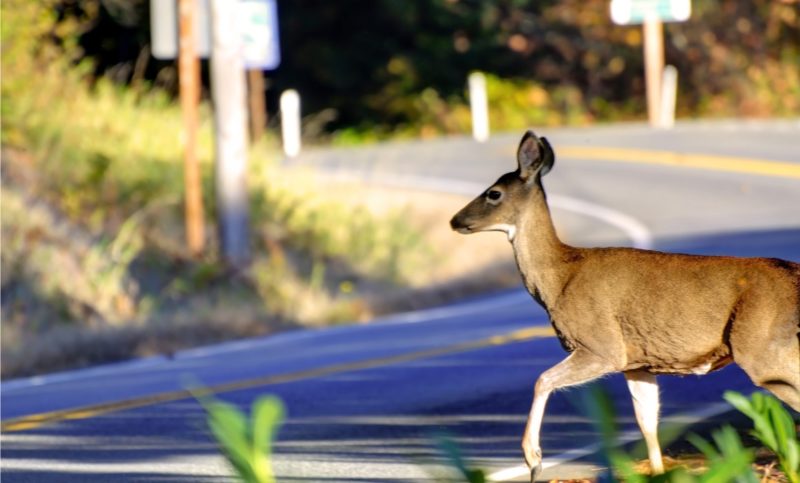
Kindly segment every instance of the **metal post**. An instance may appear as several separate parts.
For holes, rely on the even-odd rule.
[[[216,146],[215,150],[216,158],[215,168],[217,207],[219,226],[220,246],[223,258],[235,267],[243,267],[249,259],[248,198],[246,180],[247,157],[245,72],[241,51],[241,34],[238,28],[237,2],[226,0],[211,0],[212,49],[211,54],[211,79],[214,110]]]
[[[664,66],[663,25],[661,21],[653,18],[646,18],[643,24],[644,48],[645,74],[648,117],[651,126],[657,126],[659,119],[659,113],[661,89],[661,78]]]
[[[488,101],[485,76],[479,72],[473,72],[468,76],[469,95],[472,123],[473,136],[476,141],[481,142],[488,141],[489,135]]]
[[[204,247],[204,212],[202,202],[201,175],[197,157],[197,144],[200,70],[196,47],[197,43],[195,0],[179,0],[179,85],[184,127],[184,172],[185,194],[185,228],[189,252],[194,256],[200,255]]]

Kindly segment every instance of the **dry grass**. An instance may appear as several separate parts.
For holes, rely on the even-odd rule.
[[[462,196],[407,189],[369,185],[364,183],[350,182],[337,182],[324,188],[339,200],[350,205],[362,204],[368,208],[373,215],[379,218],[387,213],[400,210],[408,215],[408,219],[423,236],[425,241],[435,252],[436,264],[414,274],[411,280],[413,288],[443,283],[468,276],[474,276],[499,265],[507,265],[514,262],[512,252],[505,236],[499,233],[483,233],[467,238],[451,230],[449,223],[452,216],[470,200]]]
[[[776,456],[768,450],[762,448],[756,451],[756,460],[752,467],[762,483],[787,483],[788,479],[779,469]],[[688,453],[673,457],[664,456],[663,461],[666,471],[676,468],[685,468],[690,474],[699,475],[708,469],[707,460],[701,453]],[[653,475],[649,460],[645,459],[636,462],[634,468],[637,473],[644,475]],[[598,479],[552,479],[549,483],[594,483]]]
[[[175,313],[141,323],[114,327],[91,328],[68,326],[56,327],[34,338],[26,339],[24,345],[7,344],[3,349],[2,378],[46,373],[69,368],[82,367],[142,357],[161,355],[168,356],[182,349],[241,338],[261,336],[296,327],[290,323],[271,317],[259,310],[256,304],[231,310],[229,306],[219,310],[211,301],[198,300],[190,302],[185,313]]]
[[[327,194],[346,204],[366,206],[378,219],[388,213],[400,211],[407,214],[408,222],[422,235],[424,244],[434,251],[431,262],[409,275],[408,285],[401,287],[383,287],[367,288],[362,295],[369,310],[369,317],[396,312],[416,310],[454,301],[468,296],[500,290],[518,285],[520,280],[513,258],[512,250],[505,236],[500,233],[480,233],[467,238],[451,230],[448,220],[470,200],[462,196],[391,187],[377,186],[351,181],[326,181],[324,187]]]
[[[307,172],[280,169],[280,190],[299,186],[316,204],[341,205],[340,209],[327,208],[317,213],[334,215],[333,221],[349,220],[338,212],[364,210],[365,227],[378,226],[389,216],[392,220],[381,236],[402,236],[403,227],[420,240],[395,245],[420,252],[409,254],[394,253],[389,257],[402,281],[370,277],[370,264],[360,268],[331,255],[314,260],[268,229],[256,235],[266,247],[246,272],[237,274],[182,258],[178,251],[180,230],[168,233],[160,228],[180,223],[171,209],[147,219],[128,257],[120,257],[119,242],[107,243],[68,218],[30,189],[34,174],[19,165],[31,162],[16,152],[3,160],[3,289],[2,378],[15,377],[163,353],[224,340],[265,334],[288,328],[370,320],[378,315],[427,307],[519,283],[506,239],[500,234],[482,234],[466,239],[450,230],[448,220],[467,200],[458,196],[376,187],[354,182],[335,182]],[[145,294],[147,283],[138,281],[151,268],[143,261],[155,248],[159,270],[184,272],[159,290],[158,298]],[[360,235],[350,233],[339,244]],[[143,278],[165,277],[155,272]]]

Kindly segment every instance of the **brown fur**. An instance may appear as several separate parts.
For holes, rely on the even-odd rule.
[[[605,373],[643,371],[652,374],[703,374],[735,361],[757,385],[765,387],[794,409],[800,412],[800,264],[778,259],[683,255],[627,248],[577,248],[563,244],[556,235],[540,178],[553,166],[554,156],[548,142],[528,132],[519,146],[517,171],[506,174],[453,217],[451,227],[463,233],[493,230],[510,231],[515,258],[526,288],[546,310],[565,350],[579,355],[584,364],[558,375],[560,382],[551,384],[556,388],[590,380]],[[536,465],[535,449],[526,448],[526,458],[531,465]]]

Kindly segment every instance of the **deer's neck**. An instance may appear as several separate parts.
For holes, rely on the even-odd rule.
[[[570,264],[565,262],[574,258],[575,249],[562,243],[557,235],[543,191],[532,194],[533,198],[519,218],[516,233],[512,241],[516,263],[528,291],[547,308],[554,304],[569,277]]]

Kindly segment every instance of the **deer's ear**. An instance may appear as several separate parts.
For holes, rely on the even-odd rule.
[[[546,175],[552,168],[554,164],[555,160],[555,155],[553,150],[549,142],[544,136],[539,139],[539,144],[540,152],[542,159],[542,163],[541,168],[539,172],[540,176]]]
[[[532,179],[537,175],[542,176],[549,172],[553,165],[555,156],[552,148],[546,138],[539,138],[531,131],[527,131],[520,142],[517,153],[517,158],[521,177],[526,180]]]

